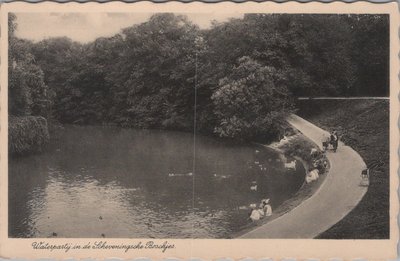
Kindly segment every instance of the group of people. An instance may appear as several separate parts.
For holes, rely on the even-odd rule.
[[[338,147],[339,137],[337,133],[337,131],[332,131],[329,136],[324,137],[324,141],[323,139],[322,143],[324,150],[327,150],[330,144],[331,146],[332,144],[333,150],[335,153]]]
[[[252,210],[251,210],[249,218],[254,222],[259,220],[264,217],[267,217],[272,215],[272,208],[270,204],[269,203],[270,199],[269,198],[267,199],[263,199],[260,204],[258,209],[255,205],[251,205]]]
[[[321,155],[317,158],[314,158],[312,165],[313,170],[314,169],[317,169],[321,174],[324,173],[328,166],[328,162],[325,155],[323,154],[319,154]]]
[[[312,148],[310,153],[312,160],[312,164],[310,167],[305,179],[307,184],[318,179],[320,174],[324,173],[328,166],[328,162],[325,155],[324,151],[320,151],[315,148]]]
[[[339,137],[337,133],[337,131],[332,131],[328,137],[328,135],[324,136],[322,143],[323,147],[323,151],[319,151],[315,148],[311,149],[312,165],[309,170],[306,176],[306,182],[309,183],[318,179],[320,174],[324,173],[328,166],[328,160],[327,162],[326,156],[324,152],[328,149],[329,145],[331,145],[335,153],[338,147]]]

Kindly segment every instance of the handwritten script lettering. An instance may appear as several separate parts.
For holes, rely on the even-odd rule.
[[[49,244],[51,243],[40,241],[42,242],[33,242],[32,245],[33,249],[38,250],[48,250],[52,252],[52,251],[57,250],[62,250],[66,252],[67,252],[71,249],[72,245],[71,243],[59,244]]]
[[[31,247],[35,250],[46,250],[51,252],[54,251],[62,251],[67,252],[71,250],[75,251],[76,250],[121,250],[125,252],[132,250],[148,249],[153,250],[159,250],[164,253],[166,250],[175,248],[175,245],[168,242],[169,241],[158,242],[152,241],[142,242],[142,241],[131,243],[121,243],[115,244],[105,241],[86,242],[82,244],[74,244],[69,242],[61,244],[50,243],[45,241],[33,242]]]

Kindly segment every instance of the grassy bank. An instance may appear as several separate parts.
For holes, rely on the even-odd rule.
[[[318,237],[325,239],[384,239],[389,237],[389,102],[385,100],[364,100],[358,101],[354,100],[344,101],[299,101],[299,110],[298,115],[306,119],[320,127],[327,130],[338,130],[341,140],[353,148],[359,153],[366,163],[368,167],[373,167],[370,173],[370,185],[368,191],[358,206],[349,213],[345,218],[323,233]]]
[[[14,155],[18,155],[27,153],[31,152],[40,151],[43,147],[49,140],[49,135],[47,123],[46,119],[42,117],[29,116],[25,116],[19,117],[9,116],[8,138],[8,142],[9,154]]]

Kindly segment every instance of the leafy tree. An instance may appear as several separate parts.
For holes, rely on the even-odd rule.
[[[390,48],[389,45],[390,41],[389,36],[389,16],[376,14],[371,15],[363,14],[357,15],[349,15],[344,17],[349,25],[352,35],[351,42],[352,46],[351,51],[351,58],[355,65],[355,74],[358,76],[355,81],[354,87],[351,93],[352,95],[371,96],[389,96],[389,66],[389,52]]]
[[[9,30],[9,63],[8,67],[9,75],[9,111],[10,115],[15,115],[19,116],[26,115],[36,115],[47,116],[47,110],[50,103],[47,87],[44,82],[44,76],[42,70],[35,63],[34,58],[30,51],[31,44],[27,41],[16,38],[14,34],[17,27],[15,15],[11,13],[8,18]]]
[[[66,87],[71,78],[73,78],[75,74],[79,73],[81,69],[79,66],[84,56],[82,50],[83,46],[70,40],[69,38],[63,37],[53,38],[43,40],[37,43],[32,46],[32,53],[34,56],[37,63],[44,72],[44,81],[47,86],[53,102],[52,110],[49,112],[54,118],[63,122],[67,122],[65,114],[77,110],[79,111],[79,108],[75,108],[76,104],[65,104],[66,101],[70,101],[71,97],[69,97],[68,92],[70,88]],[[70,110],[72,106],[72,111]]]
[[[43,72],[35,62],[34,56],[30,52],[32,46],[31,42],[16,38],[14,33],[17,28],[16,16],[10,12],[8,19],[9,48],[8,53],[8,104],[9,114],[8,137],[8,146],[10,154],[20,154],[39,150],[49,141],[49,136],[46,119],[40,116],[48,116],[49,107],[51,106],[50,96],[47,87],[44,82],[44,76]]]
[[[243,57],[239,59],[239,65],[233,69],[232,74],[228,77],[221,80],[218,88],[212,97],[215,107],[215,112],[219,121],[214,131],[222,137],[237,138],[244,140],[251,139],[265,139],[271,137],[272,134],[276,134],[277,128],[282,122],[287,114],[291,109],[290,94],[286,87],[282,84],[285,76],[273,67],[262,65],[248,57]]]
[[[114,88],[116,95],[115,100],[125,109],[117,108],[113,110],[123,111],[116,120],[121,123],[141,127],[153,127],[187,129],[192,125],[194,92],[195,52],[195,41],[198,29],[183,16],[176,16],[172,14],[158,14],[151,17],[149,21],[142,24],[123,29],[124,41],[124,47],[118,64],[119,72],[115,76]]]
[[[259,42],[253,52],[253,57],[264,64],[273,66],[286,72],[288,88],[296,95],[310,96],[319,95],[345,95],[348,89],[352,87],[354,79],[353,78],[354,72],[350,57],[351,43],[350,41],[351,37],[348,24],[338,15],[290,15],[286,14],[264,15],[253,14],[255,15],[249,15],[243,20],[248,20],[247,24],[255,27],[254,31],[255,35],[254,42]]]

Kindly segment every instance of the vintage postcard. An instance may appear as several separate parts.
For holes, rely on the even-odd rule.
[[[50,3],[31,4],[16,2],[1,5],[1,108],[0,257],[29,259],[114,258],[130,259],[144,257],[156,260],[168,258],[213,260],[221,258],[241,259],[294,258],[390,260],[397,257],[398,225],[398,120],[399,20],[397,4],[343,3],[194,3]]]

